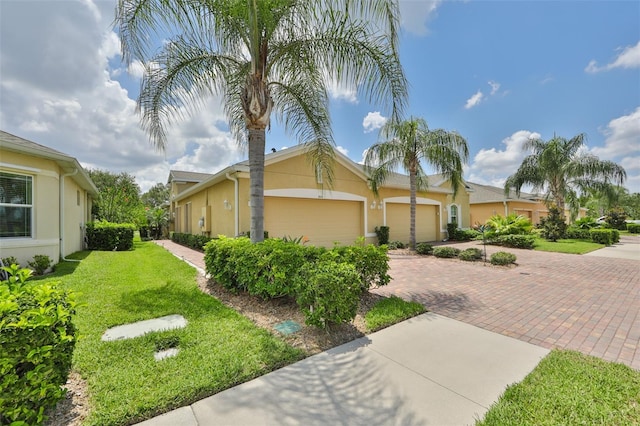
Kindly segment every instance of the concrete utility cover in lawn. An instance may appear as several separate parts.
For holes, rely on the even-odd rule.
[[[174,314],[149,320],[146,320],[114,327],[107,330],[102,337],[102,341],[112,341],[130,338],[138,337],[150,332],[160,331],[183,328],[187,325],[186,319],[181,315]]]

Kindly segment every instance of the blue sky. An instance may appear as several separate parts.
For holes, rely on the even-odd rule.
[[[474,182],[499,186],[515,171],[526,154],[520,149],[529,136],[547,140],[555,134],[567,138],[585,132],[588,150],[602,159],[617,161],[626,168],[629,178],[626,185],[632,192],[640,192],[640,1],[405,1],[400,1],[402,16],[401,59],[410,84],[410,100],[407,115],[425,118],[431,127],[457,131],[468,140],[471,157],[464,176]],[[225,118],[218,99],[210,99],[205,110],[171,127],[166,153],[155,152],[138,124],[135,108],[140,72],[135,66],[127,69],[121,61],[118,38],[111,29],[115,0],[52,0],[48,1],[0,0],[0,128],[75,156],[84,166],[134,174],[143,191],[157,182],[165,182],[170,168],[213,173],[247,156],[226,131]],[[377,140],[377,132],[387,113],[346,87],[332,89],[331,114],[336,145],[354,161],[361,161],[364,150]],[[267,149],[294,145],[297,141],[287,138],[276,122],[267,136]]]

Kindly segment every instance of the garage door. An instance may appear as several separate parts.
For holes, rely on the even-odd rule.
[[[410,237],[410,204],[385,203],[387,211],[386,214],[387,224],[390,234],[390,241],[400,241],[408,244]],[[437,206],[431,205],[416,205],[416,242],[435,241],[437,238]]]
[[[287,236],[294,237],[305,236],[309,238],[309,245],[332,247],[336,241],[344,245],[353,244],[356,239],[363,234],[362,211],[364,203],[355,201],[341,201],[322,199],[306,199],[266,196],[265,201],[265,210],[264,229],[269,232],[269,237],[280,237]]]

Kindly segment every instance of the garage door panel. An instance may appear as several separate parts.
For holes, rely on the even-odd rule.
[[[351,201],[342,201],[322,199],[304,199],[280,197],[265,197],[265,228],[271,237],[278,237],[289,236],[293,237],[306,236],[309,240],[309,244],[320,246],[332,247],[336,241],[345,245],[350,245],[362,234],[363,230],[362,218],[363,214],[363,202]]]
[[[387,226],[389,226],[390,237],[390,241],[400,241],[408,244],[410,237],[410,205],[406,204],[386,203],[387,213]],[[416,205],[416,239],[418,242],[429,241],[435,241],[437,238],[437,206],[431,205]]]

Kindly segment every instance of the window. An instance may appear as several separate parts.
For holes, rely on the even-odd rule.
[[[33,178],[29,176],[0,172],[0,238],[13,237],[32,237],[33,190]]]
[[[454,223],[458,224],[458,209],[457,205],[451,205],[450,208],[450,223]]]

